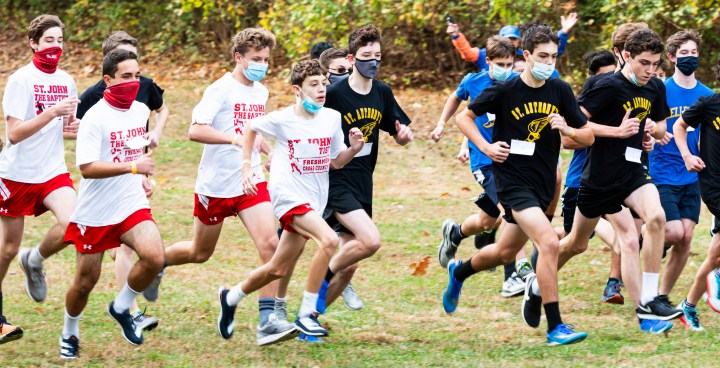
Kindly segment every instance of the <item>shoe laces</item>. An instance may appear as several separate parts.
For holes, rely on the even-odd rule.
[[[349,292],[356,293],[355,289],[354,288],[351,283],[348,283],[347,287],[346,288],[347,291]]]
[[[609,285],[608,285],[611,291],[612,291],[619,294],[621,292],[621,288],[619,284],[617,283],[613,283]]]
[[[565,334],[574,334],[575,332],[574,330],[575,326],[571,324],[559,324],[556,328],[555,330],[560,333]]]

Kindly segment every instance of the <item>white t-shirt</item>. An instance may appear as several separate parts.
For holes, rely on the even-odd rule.
[[[211,84],[205,91],[201,101],[192,112],[192,124],[206,124],[219,131],[234,134],[242,134],[246,122],[254,118],[265,114],[265,106],[269,93],[263,85],[256,81],[252,87],[246,86],[234,79],[230,73],[226,73],[223,77]],[[230,198],[243,195],[242,180],[242,164],[243,158],[242,149],[238,146],[230,144],[205,144],[198,172],[195,193],[218,198]],[[260,155],[257,149],[252,150],[251,165],[257,177],[256,183],[266,181],[262,171]]]
[[[266,136],[275,138],[275,145],[270,172],[269,190],[275,215],[279,218],[294,207],[307,203],[317,212],[322,213],[327,203],[328,193],[330,160],[335,158],[345,149],[344,136],[341,126],[341,116],[339,112],[328,108],[322,108],[311,121],[294,114],[294,105],[250,121],[251,129]]]
[[[11,144],[6,135],[6,145],[0,155],[0,177],[11,180],[26,183],[43,183],[58,175],[68,172],[64,157],[63,118],[58,116],[30,137],[16,144]],[[25,121],[34,118],[48,108],[53,106],[58,102],[69,97],[77,97],[77,89],[74,81],[70,75],[59,69],[53,74],[48,74],[38,70],[32,62],[18,70],[9,77],[3,96],[3,110],[6,121],[6,133],[8,116]]]
[[[76,166],[98,161],[103,162],[132,162],[144,154],[144,148],[130,148],[133,144],[128,142],[143,136],[146,132],[146,122],[150,114],[149,107],[135,100],[128,111],[122,111],[114,108],[102,99],[85,113],[78,133],[76,151]],[[81,179],[76,208],[69,221],[82,225],[95,227],[118,224],[138,210],[150,208],[148,200],[142,187],[142,175],[126,173],[122,175],[99,179]]]

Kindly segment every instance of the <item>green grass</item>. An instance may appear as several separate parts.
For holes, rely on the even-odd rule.
[[[606,248],[595,239],[586,253],[572,260],[560,275],[560,303],[564,320],[591,334],[585,343],[564,347],[546,348],[543,329],[534,330],[526,326],[519,315],[520,299],[501,299],[502,270],[480,273],[466,282],[458,311],[452,316],[444,315],[440,298],[446,282],[446,273],[436,263],[436,249],[443,219],[450,217],[460,220],[477,210],[472,201],[480,189],[472,180],[468,167],[455,159],[459,134],[453,126],[439,145],[427,138],[448,91],[398,91],[399,99],[414,119],[415,141],[407,147],[399,147],[387,139],[383,140],[375,181],[375,219],[382,234],[383,248],[372,258],[362,263],[353,282],[366,306],[361,311],[351,312],[338,302],[322,320],[330,325],[331,335],[323,345],[307,345],[294,341],[263,348],[255,346],[254,329],[257,319],[256,295],[245,299],[238,308],[235,337],[230,341],[221,340],[215,328],[218,309],[215,291],[220,284],[233,285],[242,279],[258,263],[255,248],[238,219],[227,220],[215,254],[206,264],[168,268],[162,284],[160,301],[148,305],[148,312],[160,318],[159,328],[146,334],[146,344],[135,348],[126,343],[104,309],[116,291],[111,260],[106,256],[103,275],[91,296],[81,322],[81,357],[77,362],[65,363],[58,358],[58,339],[63,323],[64,296],[74,275],[74,250],[69,248],[46,262],[49,293],[47,302],[34,305],[24,294],[22,273],[15,261],[4,282],[5,312],[10,321],[26,329],[24,339],[0,346],[0,367],[69,366],[111,367],[115,366],[180,367],[251,366],[260,367],[301,366],[315,367],[486,366],[716,366],[719,318],[701,303],[699,315],[707,332],[690,334],[678,322],[669,337],[641,334],[631,306],[602,305],[599,301],[608,272],[610,257]],[[166,96],[172,115],[160,148],[154,154],[157,166],[155,194],[150,202],[166,245],[192,237],[193,188],[202,145],[186,141],[189,114],[205,84],[195,81],[165,82]],[[709,214],[704,213],[693,243],[694,252],[670,299],[682,301],[707,250]],[[291,313],[297,310],[314,245],[309,243],[290,287],[289,301]],[[52,223],[51,215],[26,219],[25,246],[35,245]],[[293,102],[283,80],[269,83],[272,98],[269,111]],[[427,275],[413,276],[409,264],[420,261],[426,256],[431,256]],[[67,159],[75,180],[79,179],[74,164],[74,142],[68,142]],[[475,249],[466,240],[458,254],[465,260]],[[78,80],[81,90],[95,80]]]

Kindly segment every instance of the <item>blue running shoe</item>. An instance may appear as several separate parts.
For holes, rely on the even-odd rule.
[[[444,309],[447,314],[452,314],[456,309],[458,304],[463,282],[458,281],[454,276],[454,270],[463,262],[458,260],[459,261],[451,262],[448,266],[448,277],[449,279],[447,287],[443,295],[443,305]]]
[[[687,330],[694,331],[704,331],[699,321],[697,310],[696,308],[689,308],[686,303],[686,299],[677,307],[683,310],[683,315],[679,319],[681,323],[685,326]]]
[[[715,269],[707,275],[706,281],[707,285],[707,302],[710,308],[714,311],[720,313],[720,275],[718,275],[718,269]]]
[[[620,304],[620,305],[624,304],[624,298],[621,293],[621,289],[619,283],[614,281],[609,281],[606,285],[605,289],[601,298],[601,302],[605,303],[616,304]]]
[[[221,286],[218,291],[218,297],[220,305],[220,312],[217,325],[221,337],[227,340],[233,336],[235,323],[234,324],[234,319],[236,308],[236,306],[230,306],[227,301],[227,296],[230,290]]]
[[[656,333],[656,334],[668,332],[673,326],[672,322],[662,320],[644,319],[640,319],[640,329],[645,332],[652,333]]]
[[[310,343],[324,343],[323,339],[316,336],[306,335],[308,334],[302,333],[296,338],[299,340],[303,342]]]
[[[316,311],[320,314],[324,314],[326,310],[327,306],[326,305],[326,300],[329,283],[327,280],[323,280],[321,287],[318,292],[318,298],[316,304]]]
[[[551,331],[547,332],[547,342],[548,346],[566,345],[575,343],[579,342],[583,340],[588,336],[586,332],[575,332],[573,329],[574,326],[566,324],[560,324]]]

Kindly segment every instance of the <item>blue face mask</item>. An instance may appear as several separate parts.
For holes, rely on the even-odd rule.
[[[325,103],[318,103],[316,102],[308,96],[307,96],[303,99],[302,104],[303,108],[309,113],[314,115],[318,113],[322,108],[324,104]]]
[[[496,80],[501,81],[505,81],[510,76],[512,72],[511,68],[507,68],[507,69],[501,67],[497,65],[492,65],[492,69],[490,71],[491,76]]]
[[[338,74],[330,72],[329,71],[328,79],[331,85],[339,82],[349,77],[350,73]]]
[[[626,64],[627,65],[630,67],[629,73],[630,81],[635,85],[639,87],[642,87],[637,80],[637,78],[632,69],[632,64],[629,64],[628,61],[623,58],[621,54],[621,58],[623,62],[621,68],[624,68]]]
[[[543,81],[549,79],[555,70],[555,64],[545,64],[537,62],[533,60],[533,66],[531,72],[536,79]]]
[[[246,60],[248,67],[246,68],[243,67],[243,73],[248,80],[255,82],[262,80],[265,76],[267,72],[268,68],[268,64],[264,63],[251,62]],[[245,59],[241,54],[241,56],[245,61]]]

